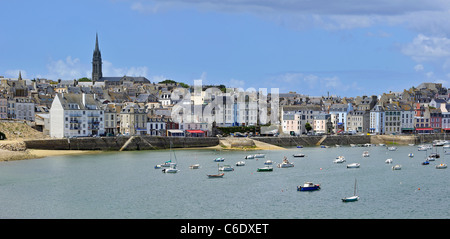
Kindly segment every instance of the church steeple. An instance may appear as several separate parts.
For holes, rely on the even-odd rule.
[[[98,81],[101,77],[102,79],[102,64],[101,53],[99,49],[98,42],[98,35],[96,32],[96,42],[94,51],[93,55],[92,66],[92,80],[93,82]]]

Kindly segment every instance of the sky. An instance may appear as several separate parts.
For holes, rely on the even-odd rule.
[[[103,61],[103,76],[146,76],[152,83],[168,79],[193,85],[195,80],[201,79],[204,84],[219,84],[246,89],[279,88],[280,93],[295,92],[313,96],[332,95],[352,97],[402,91],[423,82],[442,83],[446,88],[450,86],[450,0],[374,0],[370,1],[350,0],[153,0],[70,0],[63,1],[0,0],[0,76],[17,78],[19,70],[25,79],[41,78],[71,80],[91,76],[92,70],[91,62],[97,32]]]

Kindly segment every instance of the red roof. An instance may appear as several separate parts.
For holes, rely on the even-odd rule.
[[[433,128],[416,128],[416,130],[433,130]]]
[[[186,130],[187,132],[192,133],[204,133],[204,131],[200,130]]]

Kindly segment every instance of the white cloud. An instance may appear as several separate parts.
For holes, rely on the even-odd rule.
[[[131,3],[131,9],[143,13],[156,13],[162,9],[185,8],[195,8],[203,10],[229,12],[241,12],[252,13],[260,17],[271,19],[281,24],[294,28],[319,27],[332,30],[368,27],[380,23],[390,25],[402,25],[426,33],[441,33],[444,31],[450,34],[450,25],[446,23],[450,22],[450,1],[444,0],[395,0],[397,1],[385,0],[364,1],[356,0],[340,1],[318,0],[260,0],[256,1],[252,0],[141,0]]]
[[[79,58],[72,59],[72,56],[67,56],[65,60],[61,60],[51,61],[47,66],[48,73],[43,77],[55,80],[57,79],[68,80],[79,79],[77,78],[85,77],[89,71],[86,66],[80,62]]]
[[[412,42],[406,45],[402,49],[402,53],[410,57],[416,61],[420,62],[427,61],[441,60],[444,58],[450,57],[450,39],[443,37],[433,37],[427,36],[420,34],[414,38]]]
[[[424,66],[421,64],[417,64],[414,68],[415,71],[418,72],[423,71],[424,70]]]

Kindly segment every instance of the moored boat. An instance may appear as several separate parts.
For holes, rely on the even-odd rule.
[[[344,202],[350,202],[357,201],[359,200],[359,196],[355,196],[357,195],[349,197],[344,198],[340,199]]]
[[[435,161],[436,158],[430,155],[430,156],[427,157],[427,161]]]
[[[427,160],[423,162],[422,161],[422,165],[429,165],[429,161]]]
[[[359,200],[359,196],[356,195],[357,187],[357,181],[355,177],[354,191],[354,195],[349,197],[342,198],[341,200],[344,202],[352,202],[357,201]]]
[[[393,162],[392,158],[390,158],[386,160],[385,163],[390,164]]]
[[[410,153],[409,152],[408,157],[412,157],[410,158],[414,157],[414,154],[412,153]]]
[[[256,157],[253,155],[248,155],[244,158],[247,159],[253,159]]]
[[[447,164],[443,163],[440,164],[435,166],[436,169],[446,169],[447,168]]]
[[[320,184],[314,184],[311,182],[307,182],[302,186],[297,186],[297,191],[310,191],[319,190],[320,188]]]
[[[224,173],[220,173],[219,170],[220,168],[218,163],[218,170],[217,174],[207,174],[207,177],[210,178],[222,178],[224,175]]]
[[[194,165],[190,165],[189,168],[192,169],[199,169],[200,168],[200,164],[192,164]]]
[[[245,166],[245,161],[240,161],[236,163],[236,166]]]
[[[269,172],[273,171],[273,167],[271,166],[266,165],[266,166],[262,168],[258,168],[257,171],[258,172]]]
[[[255,153],[254,158],[265,158],[265,154],[260,154],[262,153],[258,154],[256,154]]]
[[[349,164],[348,163],[347,168],[359,168],[360,166],[360,164],[358,163],[351,163],[353,164]]]
[[[369,157],[370,155],[368,151],[364,151],[362,155],[364,157]]]
[[[393,146],[387,148],[389,149],[387,150],[392,151],[396,151],[397,149],[397,147]]]
[[[176,164],[175,163],[171,163],[170,167],[166,169],[167,168],[163,169],[162,168],[162,172],[167,173],[177,173],[179,171],[176,167]]]
[[[271,160],[267,160],[263,163],[266,165],[272,165],[273,163],[273,161]]]
[[[401,165],[396,165],[392,167],[392,170],[401,170]]]
[[[286,157],[284,157],[283,162],[278,164],[277,167],[279,168],[283,168],[294,167],[294,164],[288,161]]]
[[[219,157],[217,158],[215,158],[214,161],[217,162],[222,162],[226,159]]]
[[[210,178],[222,178],[224,175],[224,173],[219,173],[221,174],[213,174],[207,175],[209,179]]]
[[[297,153],[299,154],[293,154],[293,157],[305,157],[305,154]]]
[[[344,156],[339,156],[332,162],[337,163],[342,163],[346,161]]]
[[[234,168],[232,166],[228,165],[224,165],[219,167],[219,171],[234,171]]]

